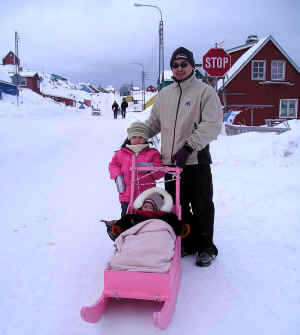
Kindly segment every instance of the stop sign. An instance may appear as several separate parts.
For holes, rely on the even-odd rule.
[[[230,69],[231,65],[231,56],[225,52],[225,50],[221,48],[211,48],[203,57],[203,67],[210,76],[221,77]]]

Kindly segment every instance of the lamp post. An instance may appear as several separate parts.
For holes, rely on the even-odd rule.
[[[163,25],[162,12],[159,6],[145,4],[135,3],[134,6],[139,7],[151,7],[155,8],[159,11],[160,15],[159,30],[159,70],[158,83],[158,87],[160,87],[160,85],[163,81],[164,83],[164,48],[163,29]]]
[[[145,106],[145,74],[144,67],[142,63],[135,62],[130,64],[133,64],[141,66],[142,69],[141,74],[142,90],[142,111],[144,110]]]

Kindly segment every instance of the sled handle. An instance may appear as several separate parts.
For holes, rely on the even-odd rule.
[[[143,171],[147,172],[152,171],[161,171],[166,173],[171,172],[175,173],[176,178],[175,185],[176,189],[175,202],[175,209],[179,220],[183,219],[182,218],[181,208],[180,201],[180,175],[182,171],[182,168],[176,167],[162,166],[164,167],[136,167],[136,157],[134,154],[132,157],[131,178],[131,182],[130,199],[128,207],[127,214],[129,214],[133,212],[133,205],[135,198],[135,183],[136,181],[137,171]]]

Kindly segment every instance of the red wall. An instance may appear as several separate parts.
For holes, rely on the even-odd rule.
[[[39,79],[38,75],[33,76],[35,77],[25,77],[27,82],[27,84],[22,87],[26,87],[29,88],[32,90],[37,93],[40,93],[39,83]]]
[[[236,51],[230,53],[231,59],[231,65],[232,65],[248,50],[249,50],[250,47],[240,50]]]
[[[86,99],[84,99],[84,103],[87,107],[91,107],[91,101]]]

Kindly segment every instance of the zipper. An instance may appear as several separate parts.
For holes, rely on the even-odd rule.
[[[182,89],[179,82],[178,81],[178,85],[180,89],[180,94],[178,99],[176,115],[175,120],[173,136],[173,140],[171,154],[171,159],[172,161],[174,146],[176,130],[177,119],[178,115],[180,102],[182,94]]]

